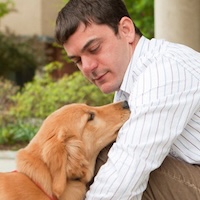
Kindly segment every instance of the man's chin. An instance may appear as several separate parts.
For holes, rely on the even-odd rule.
[[[97,86],[103,93],[108,94],[115,92],[116,90],[109,86],[105,85],[98,86],[97,84]]]

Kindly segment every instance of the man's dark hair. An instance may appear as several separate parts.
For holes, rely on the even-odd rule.
[[[56,22],[55,37],[58,43],[62,45],[66,42],[71,35],[76,31],[78,27],[81,22],[85,24],[86,26],[93,22],[97,24],[103,24],[107,25],[112,28],[115,34],[119,33],[118,32],[118,25],[121,18],[125,16],[130,18],[130,17],[125,5],[122,0],[69,0],[69,1],[61,10],[58,14]],[[137,34],[142,35],[142,34],[139,29],[135,26],[135,30]]]

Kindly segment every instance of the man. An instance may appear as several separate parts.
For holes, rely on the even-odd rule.
[[[131,117],[124,125],[119,132],[117,140],[110,149],[107,162],[101,168],[95,178],[86,196],[86,200],[112,200],[144,199],[169,200],[176,199],[185,200],[200,199],[200,74],[200,54],[186,46],[155,39],[149,40],[145,38],[131,20],[125,6],[121,0],[70,0],[59,13],[56,23],[56,38],[59,44],[63,45],[70,59],[75,62],[80,70],[87,79],[98,87],[105,93],[115,92],[114,101],[128,100],[131,111]]]

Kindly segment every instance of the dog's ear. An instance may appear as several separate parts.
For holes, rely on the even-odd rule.
[[[66,186],[66,176],[67,178],[66,172],[66,168],[67,156],[65,148],[65,146],[62,141],[58,136],[58,134],[56,134],[47,141],[46,142],[42,151],[42,154],[44,161],[48,167],[52,178],[52,190],[54,195],[58,198],[60,197],[60,196],[63,192]],[[61,130],[60,129],[59,134],[63,134],[62,132],[65,130]]]
[[[87,159],[86,158],[84,145],[82,141],[77,138],[73,136],[74,137],[69,138],[66,144],[67,158],[67,163],[66,168],[68,179],[74,180],[78,180],[78,179],[82,180],[85,178],[87,170],[89,164]]]
[[[43,158],[49,169],[52,177],[52,188],[53,194],[57,196],[58,199],[62,194],[67,186],[67,182],[68,180],[72,180],[83,179],[86,175],[86,169],[88,166],[88,162],[85,156],[84,146],[82,141],[77,138],[76,134],[75,134],[68,130],[64,129],[63,129],[46,141],[44,147],[42,151]]]

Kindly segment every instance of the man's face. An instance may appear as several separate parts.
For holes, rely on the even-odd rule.
[[[106,25],[98,25],[94,23],[87,26],[81,23],[76,31],[67,41],[64,45],[64,48],[67,53],[69,58],[75,63],[83,74],[88,80],[96,85],[102,92],[106,93],[110,93],[118,90],[122,82],[123,78],[131,57],[132,53],[130,49],[130,46],[124,34],[120,34],[120,28],[119,30],[119,34],[116,35],[112,29]]]

